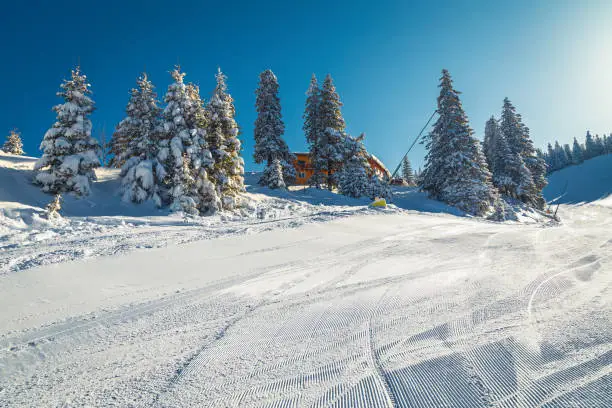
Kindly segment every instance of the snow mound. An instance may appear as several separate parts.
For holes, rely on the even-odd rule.
[[[590,159],[579,165],[571,166],[553,173],[548,177],[548,186],[544,189],[543,194],[547,201],[552,201],[563,204],[572,204],[588,202],[594,202],[598,200],[604,199],[612,194],[612,154],[610,154]]]

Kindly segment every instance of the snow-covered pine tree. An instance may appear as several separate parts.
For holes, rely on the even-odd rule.
[[[572,164],[573,162],[572,151],[570,145],[566,143],[566,144],[563,145],[563,149],[564,149],[567,160],[567,162],[566,167]]]
[[[100,147],[97,141],[91,137],[92,126],[89,116],[94,110],[94,101],[87,95],[91,94],[85,75],[81,74],[80,68],[76,67],[71,73],[71,80],[64,80],[57,95],[62,97],[65,102],[56,106],[52,109],[57,113],[57,120],[46,133],[40,146],[43,153],[42,157],[35,163],[34,170],[38,172],[34,180],[35,184],[42,186],[42,190],[49,193],[72,192],[80,196],[88,195],[90,191],[90,182],[96,178],[94,169],[100,165],[99,158]]]
[[[612,154],[612,133],[608,135],[605,142],[607,155],[608,154]]]
[[[499,134],[499,123],[495,117],[491,115],[491,118],[486,122],[485,126],[485,130],[483,144],[483,153],[487,162],[489,169],[493,174],[494,170],[493,168],[494,144],[494,137]]]
[[[390,179],[386,176],[380,178],[372,172],[369,177],[368,187],[366,195],[371,199],[383,198],[389,200],[392,198],[392,192],[390,186]]]
[[[113,135],[113,140],[120,139],[126,141],[122,151],[115,153],[115,164],[123,163],[121,169],[123,200],[139,203],[152,199],[159,208],[162,204],[161,192],[163,181],[166,175],[164,168],[157,158],[157,137],[156,133],[159,129],[159,115],[161,110],[158,106],[157,96],[153,85],[145,73],[137,79],[138,87],[131,90],[131,96],[126,108],[126,116],[118,125]]]
[[[265,186],[272,189],[282,189],[286,188],[283,176],[283,168],[281,164],[281,160],[275,157],[270,165],[266,166],[265,171],[264,169],[263,177],[266,181]]]
[[[354,138],[348,135],[341,135],[344,145],[344,165],[337,175],[338,185],[340,193],[347,196],[358,198],[364,196],[369,196],[371,188],[370,184],[372,183],[368,173],[372,173],[367,158],[367,153],[362,141],[364,137],[363,134],[358,137]]]
[[[584,152],[583,148],[576,138],[575,137],[573,143],[572,156],[572,160],[573,164],[581,164],[584,160]]]
[[[204,124],[204,112],[198,90],[193,84],[186,85],[183,79],[185,74],[180,71],[180,66],[171,72],[174,82],[168,88],[165,98],[166,106],[162,114],[161,139],[159,143],[158,159],[164,166],[166,172],[165,185],[166,192],[164,201],[169,203],[171,209],[176,211],[181,210],[190,214],[209,214],[214,212],[219,208],[220,202],[212,184],[208,177],[207,168],[213,164],[212,157],[206,146]]]
[[[548,169],[548,173],[551,173],[559,169],[559,165],[557,157],[551,143],[548,143],[547,148],[547,155],[548,161],[547,165]]]
[[[605,154],[605,146],[602,138],[597,134],[595,137],[595,145],[596,151],[595,149],[596,155],[596,156],[600,156],[604,154]]]
[[[555,141],[554,152],[556,159],[557,164],[558,162],[558,170],[562,169],[568,166],[569,165],[569,161],[564,150],[561,146],[558,141]]]
[[[453,88],[451,77],[447,70],[443,70],[440,85],[441,90],[438,99],[438,109],[439,117],[427,139],[427,152],[422,188],[435,198],[455,206],[466,212],[477,215],[483,215],[489,212],[497,197],[496,191],[491,183],[491,175],[487,167],[486,161],[481,151],[480,144],[473,136],[473,131],[470,127],[467,117],[463,110],[459,97],[459,93]]]
[[[272,71],[268,69],[260,74],[259,86],[256,91],[256,108],[258,115],[255,122],[254,133],[255,144],[254,151],[254,159],[256,163],[266,162],[266,169],[258,184],[271,186],[268,182],[278,185],[278,180],[275,175],[276,169],[267,170],[271,166],[276,166],[275,160],[281,165],[284,183],[291,184],[295,179],[295,169],[293,165],[295,158],[290,152],[287,144],[283,138],[285,128],[282,118],[280,99],[278,95],[279,85],[276,77]],[[274,175],[274,180],[268,180],[266,175]]]
[[[321,91],[320,103],[318,111],[318,118],[322,132],[317,139],[316,148],[311,154],[311,159],[316,173],[326,173],[325,182],[328,189],[332,190],[337,183],[334,173],[342,168],[342,160],[344,156],[343,148],[344,146],[343,133],[346,126],[341,113],[341,108],[342,104],[338,95],[331,76],[328,74],[325,79]]]
[[[491,159],[492,165],[493,183],[499,190],[502,194],[523,200],[528,196],[534,193],[535,188],[531,174],[527,168],[522,158],[518,153],[514,153],[509,147],[506,140],[499,127],[493,129],[491,137],[491,145],[493,156]]]
[[[518,154],[531,174],[533,184],[535,188],[532,192],[522,195],[522,201],[529,203],[535,207],[540,209],[544,207],[545,201],[542,195],[542,189],[546,186],[547,182],[545,176],[547,167],[545,162],[540,158],[538,158],[530,136],[528,127],[523,124],[521,116],[517,114],[515,108],[507,97],[505,98],[502,110],[501,131],[507,142],[510,150],[513,154]],[[515,180],[516,184],[520,184],[520,180]]]
[[[121,122],[115,130],[107,147],[101,146],[103,148],[108,148],[108,155],[111,156],[107,167],[121,168],[127,159],[125,155],[126,150],[129,143],[131,134],[124,131],[121,127]],[[132,89],[132,94],[135,89]]]
[[[592,158],[596,156],[597,147],[595,141],[595,140],[590,132],[591,131],[587,131],[585,139],[584,150],[584,159],[587,160]]]
[[[20,134],[16,129],[10,131],[10,133],[7,137],[7,139],[2,148],[5,153],[16,155],[23,155],[24,153],[23,148],[23,144],[21,139]]]
[[[214,160],[206,140],[206,130],[208,123],[208,115],[201,97],[199,87],[191,83],[186,86],[187,95],[191,102],[185,116],[186,122],[191,134],[194,148],[191,150],[190,157],[191,170],[195,179],[193,186],[192,195],[196,197],[197,206],[198,210],[201,215],[211,215],[222,208],[222,203],[215,186],[209,175],[214,165]]]
[[[238,204],[238,194],[244,191],[244,161],[240,155],[241,149],[241,143],[238,137],[239,129],[235,119],[235,109],[231,95],[227,92],[226,77],[220,69],[216,75],[217,84],[210,101],[207,105],[207,120],[206,139],[214,160],[214,164],[209,173],[210,178],[217,190],[217,194],[221,200],[223,208],[229,210],[235,208]]]
[[[321,91],[314,73],[311,78],[310,84],[306,94],[307,95],[303,117],[304,120],[303,129],[309,148],[309,154],[311,159],[318,156],[317,150],[319,145],[318,141],[323,132],[321,125],[319,110],[321,101]],[[324,175],[321,170],[315,167],[312,175],[308,181],[311,186],[318,188],[324,183]]]
[[[407,156],[404,156],[403,160],[402,161],[402,176],[404,180],[409,186],[413,186],[417,184],[416,183],[415,175],[410,162]]]

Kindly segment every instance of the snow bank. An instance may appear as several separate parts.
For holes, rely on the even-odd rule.
[[[544,189],[543,194],[547,201],[555,200],[555,202],[566,204],[588,202],[592,202],[609,196],[612,192],[612,154],[611,154],[590,159],[579,165],[571,166],[553,173],[548,178],[549,185]]]

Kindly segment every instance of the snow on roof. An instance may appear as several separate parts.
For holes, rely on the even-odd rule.
[[[379,159],[374,155],[370,153],[368,153],[369,157],[381,167],[386,174],[386,175],[390,177],[391,175],[390,171],[389,171],[380,159]]]

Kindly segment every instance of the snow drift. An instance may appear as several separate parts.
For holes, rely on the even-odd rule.
[[[548,177],[548,185],[543,192],[547,201],[555,200],[556,203],[570,204],[575,203],[591,202],[605,198],[612,194],[612,154],[596,157],[588,160],[579,165],[571,166],[555,172]]]

